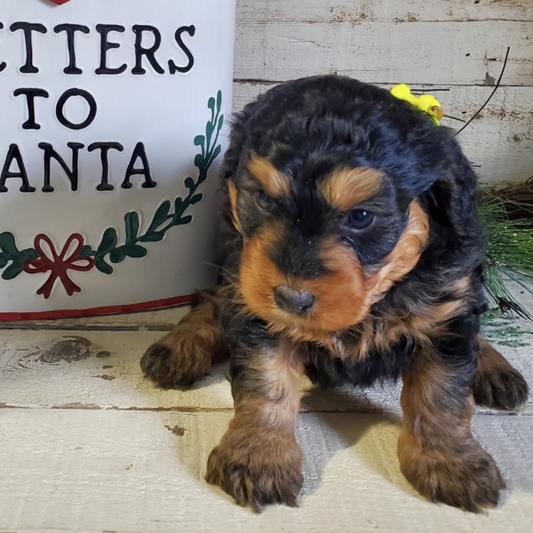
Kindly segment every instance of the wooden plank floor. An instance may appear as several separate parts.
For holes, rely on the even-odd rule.
[[[305,454],[305,483],[299,509],[272,507],[259,516],[236,506],[225,494],[203,482],[207,455],[223,433],[233,412],[225,365],[221,365],[190,391],[160,391],[142,378],[137,362],[145,348],[182,315],[182,309],[128,316],[34,324],[0,324],[0,532],[199,532],[367,532],[377,530],[392,532],[532,532],[533,525],[533,401],[518,416],[480,409],[474,419],[475,434],[495,457],[509,485],[500,507],[478,517],[448,507],[431,504],[419,497],[401,475],[395,451],[401,417],[398,404],[399,388],[393,386],[362,391],[342,391],[323,393],[302,382],[304,400],[297,434]],[[485,331],[533,386],[533,367],[530,347],[533,343],[533,325],[522,321],[493,320]]]

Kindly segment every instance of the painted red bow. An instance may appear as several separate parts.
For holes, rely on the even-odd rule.
[[[61,5],[66,3],[71,0],[49,0],[52,2],[58,5]]]
[[[43,286],[37,292],[37,294],[42,294],[46,300],[49,298],[56,281],[59,277],[68,295],[71,296],[76,292],[81,292],[81,288],[74,283],[69,277],[68,270],[72,270],[86,272],[90,270],[94,267],[94,262],[92,258],[88,257],[83,257],[79,255],[84,245],[84,240],[82,236],[78,234],[71,235],[59,255],[57,253],[51,240],[47,235],[41,234],[36,236],[34,244],[36,250],[39,254],[39,258],[27,260],[23,266],[24,271],[29,274],[33,274],[44,273],[50,271],[50,276]],[[47,244],[51,253],[51,258],[43,249],[43,243]],[[70,254],[69,250],[74,242],[76,246]]]

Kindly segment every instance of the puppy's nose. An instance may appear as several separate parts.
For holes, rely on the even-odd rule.
[[[313,306],[315,299],[310,292],[303,290],[296,290],[283,285],[274,289],[274,296],[277,306],[281,309],[287,312],[300,315],[305,314]]]

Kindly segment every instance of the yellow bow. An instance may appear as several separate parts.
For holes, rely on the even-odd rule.
[[[406,84],[400,84],[391,88],[390,93],[397,98],[408,102],[415,107],[431,116],[436,125],[440,125],[439,121],[443,118],[444,114],[442,107],[436,98],[428,94],[424,94],[419,97],[414,96],[411,92],[411,90]]]

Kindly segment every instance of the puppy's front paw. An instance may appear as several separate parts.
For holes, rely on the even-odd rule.
[[[250,505],[257,513],[270,504],[281,503],[293,507],[297,505],[297,498],[303,483],[301,450],[294,436],[270,434],[265,438],[265,432],[256,433],[251,429],[245,433],[229,430],[220,443],[211,453],[208,460],[206,480],[210,484],[217,485],[235,499],[236,503],[243,506]]]
[[[401,470],[404,475],[420,494],[432,501],[454,506],[466,511],[478,513],[489,507],[495,507],[498,503],[500,491],[506,487],[498,468],[491,456],[472,437],[463,447],[456,446],[454,450],[436,451],[429,448],[425,451],[416,445],[413,438],[402,432],[399,443],[399,451]]]
[[[211,365],[211,357],[209,353],[185,339],[180,339],[179,336],[173,339],[165,338],[149,347],[141,359],[141,365],[144,375],[163,388],[169,389],[187,386],[202,378],[209,372]]]
[[[514,410],[519,408],[527,401],[528,395],[528,384],[519,372],[510,366],[507,368],[499,369],[499,371],[491,373],[487,372],[478,372],[475,376],[472,385],[472,390],[475,402],[479,405],[497,409]]]

